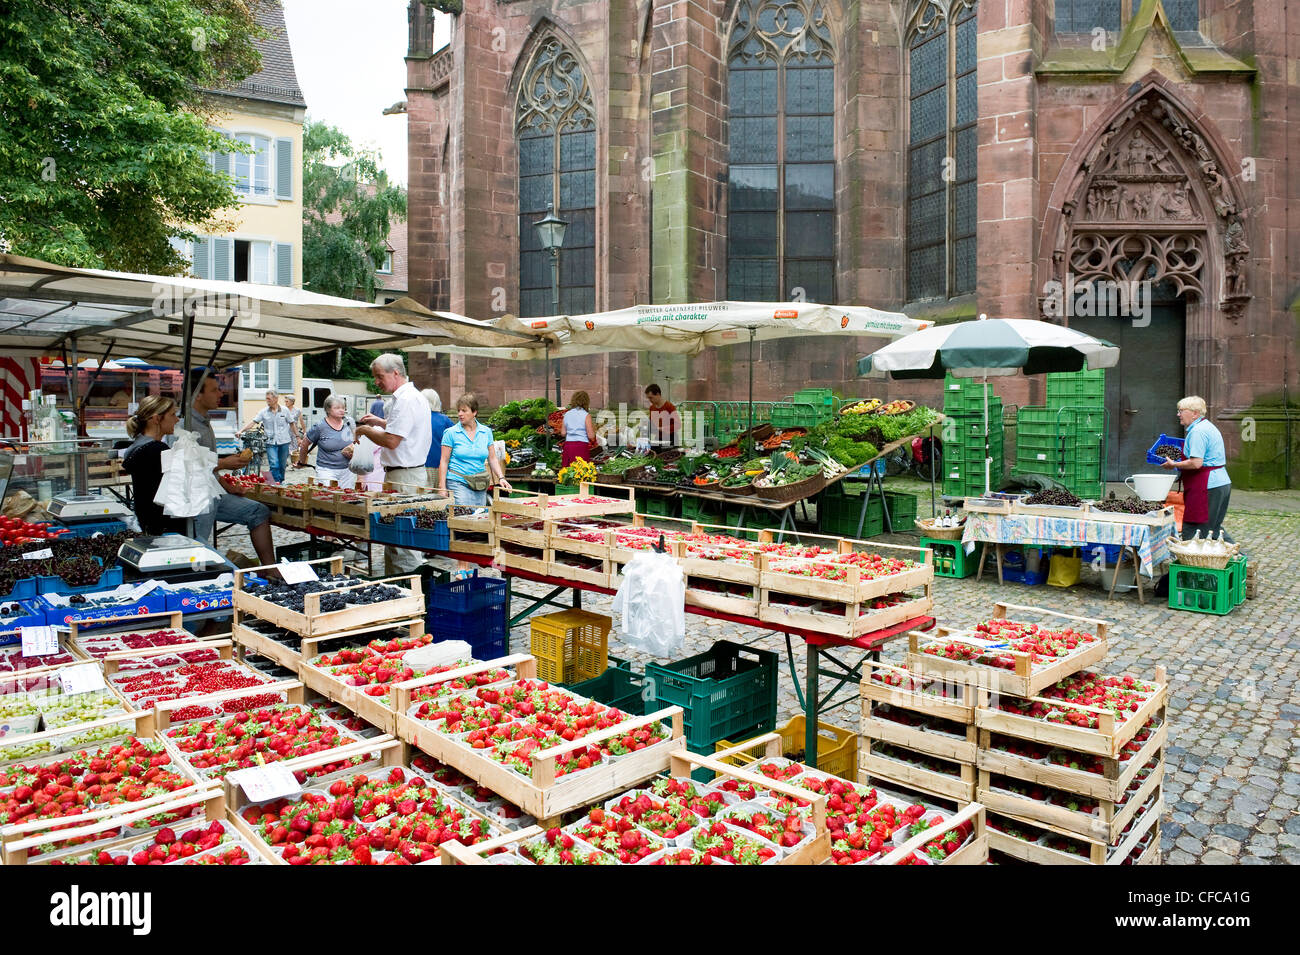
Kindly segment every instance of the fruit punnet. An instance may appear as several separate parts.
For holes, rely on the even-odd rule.
[[[305,598],[308,593],[322,593],[320,608],[322,613],[341,610],[350,605],[368,605],[409,596],[409,592],[400,588],[383,584],[371,584],[357,587],[358,579],[340,574],[323,575],[318,580],[295,584],[278,582],[250,585],[245,588],[247,593],[300,613],[305,612]],[[330,592],[345,587],[354,588],[335,593]]]

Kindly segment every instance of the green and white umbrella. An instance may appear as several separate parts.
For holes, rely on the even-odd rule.
[[[1030,375],[1114,367],[1119,361],[1119,347],[1065,327],[1036,319],[984,319],[930,327],[898,339],[858,361],[859,376],[883,372],[897,379],[936,379],[952,373],[955,377],[983,378],[1021,374]],[[991,458],[985,453],[985,492],[989,491]],[[985,388],[984,419],[987,449],[988,402]]]

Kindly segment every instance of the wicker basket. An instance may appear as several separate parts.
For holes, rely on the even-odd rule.
[[[896,411],[887,413],[879,411],[873,413],[889,416],[905,414],[915,410],[916,406],[915,402],[910,400],[904,399],[905,405],[903,409]]]
[[[625,477],[627,472],[617,473],[598,472],[596,483],[608,485],[620,485],[625,484]]]
[[[932,519],[915,519],[914,523],[924,536],[935,539],[948,540],[956,540],[962,538],[964,526],[952,527],[942,527],[934,526]]]
[[[756,426],[752,429],[752,436],[755,441],[759,441],[764,440],[774,434],[776,429],[771,423],[764,423]],[[738,444],[742,442],[747,438],[751,436],[751,432],[745,431],[740,434],[730,444]]]
[[[670,464],[678,460],[684,456],[685,450],[678,448],[669,448],[657,453],[655,457],[655,463],[660,464]]]
[[[781,502],[794,501],[810,496],[825,487],[825,479],[820,475],[815,475],[794,483],[777,487],[762,487],[754,486],[754,492],[759,498]]]
[[[1240,547],[1236,544],[1229,545],[1223,553],[1208,554],[1195,552],[1183,542],[1171,541],[1168,548],[1180,565],[1204,569],[1224,569],[1237,554]]]
[[[727,495],[742,496],[752,496],[755,492],[752,482],[743,485],[735,486],[723,486],[720,481],[716,490],[720,493]]]

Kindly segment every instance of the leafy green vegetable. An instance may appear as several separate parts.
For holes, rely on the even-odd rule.
[[[857,467],[874,457],[879,453],[875,446],[866,442],[856,442],[841,436],[836,436],[829,441],[826,449],[837,462],[849,469]]]
[[[537,398],[524,401],[510,402],[493,412],[486,422],[495,433],[528,427],[535,429],[546,422],[549,414],[559,409],[552,402],[544,398]]]

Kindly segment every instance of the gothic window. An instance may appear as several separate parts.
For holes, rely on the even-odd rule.
[[[535,223],[551,210],[569,223],[559,255],[559,314],[584,314],[595,310],[595,169],[596,165],[595,112],[589,83],[575,55],[558,38],[549,37],[538,46],[521,84],[516,107],[516,131],[519,148],[520,317],[556,314],[553,302],[552,255],[541,247]]]
[[[834,114],[834,63],[825,3],[820,0],[740,0],[729,47],[728,95],[729,99],[728,297],[734,300],[834,302],[835,220]]]
[[[922,0],[915,4],[908,41],[909,75],[909,108],[907,263],[908,300],[944,298],[975,291],[976,160],[976,6],[972,0]]]
[[[1091,34],[1098,26],[1112,33],[1120,31],[1122,4],[1116,0],[1055,0],[1055,34]]]
[[[1165,12],[1169,19],[1171,29],[1175,31],[1199,31],[1199,12],[1200,0],[1163,0],[1163,5]],[[1141,4],[1140,0],[1133,0],[1132,9],[1135,14]]]

